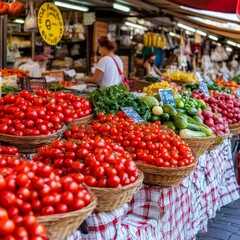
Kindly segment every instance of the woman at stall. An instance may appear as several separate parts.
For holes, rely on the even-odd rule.
[[[123,63],[119,56],[115,55],[116,45],[113,41],[111,41],[106,37],[100,37],[102,38],[98,39],[98,44],[99,52],[102,57],[99,61],[97,65],[93,76],[91,77],[85,77],[80,80],[83,81],[87,83],[93,83],[97,84],[101,87],[106,86],[110,86],[115,85],[119,83],[123,80]]]
[[[143,65],[145,69],[145,75],[147,76],[151,76],[159,78],[159,77],[163,75],[162,74],[158,68],[154,63],[154,62],[156,58],[156,54],[153,52],[152,51],[149,55],[148,54],[144,60],[144,64]]]

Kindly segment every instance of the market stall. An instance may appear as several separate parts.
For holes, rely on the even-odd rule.
[[[113,240],[180,239],[193,240],[198,232],[206,231],[208,219],[213,218],[219,208],[238,199],[240,195],[235,171],[238,164],[235,160],[238,150],[233,143],[238,139],[240,132],[240,85],[238,63],[238,56],[228,54],[225,38],[220,46],[217,37],[209,33],[222,34],[217,29],[207,29],[207,33],[192,28],[188,33],[180,20],[179,12],[184,11],[177,7],[173,15],[179,22],[174,24],[169,15],[165,25],[158,22],[129,18],[110,24],[109,18],[102,22],[95,19],[95,13],[75,14],[73,18],[69,11],[64,12],[63,19],[60,10],[52,3],[44,2],[39,9],[37,18],[32,9],[41,1],[35,0],[30,2],[28,14],[33,15],[34,23],[39,22],[32,31],[39,31],[39,43],[31,49],[33,59],[12,59],[11,63],[17,64],[13,69],[4,68],[0,69],[2,95],[0,104],[0,239],[14,240],[22,237],[43,240],[79,240],[86,239]],[[108,34],[113,40],[122,39],[118,44],[125,77],[131,76],[136,81],[129,91],[122,83],[107,87],[101,87],[81,82],[81,78],[86,74],[91,75],[94,71],[95,63],[100,59],[97,53],[97,39]],[[10,36],[8,45],[12,47],[18,40],[28,48],[38,33],[21,33],[21,28],[30,31],[28,26],[20,27],[21,40],[13,38],[15,31],[6,32],[6,22],[8,17],[24,16],[23,10],[26,1],[12,2],[21,5],[21,11],[15,16],[6,8],[0,23],[0,38],[6,40],[6,33]],[[164,66],[158,77],[146,76],[140,67],[144,59],[152,50],[156,67]],[[128,0],[126,4],[148,16],[159,12],[159,8],[150,4],[156,2],[164,3],[168,1],[142,1],[137,8],[135,0]],[[83,6],[85,10],[97,10],[103,2],[111,13],[113,7],[110,1],[93,1],[92,7]],[[52,34],[51,26],[42,24],[44,19],[58,27],[60,35]],[[238,40],[239,34],[230,29],[225,37]],[[51,61],[52,67],[59,70],[44,71],[46,59]],[[67,6],[62,2],[58,3],[59,9],[74,8],[73,3]],[[57,16],[57,20],[45,15],[48,8],[52,11],[50,15]],[[235,42],[227,42],[234,47],[234,52],[240,45]],[[231,69],[224,63],[231,55]],[[125,15],[130,17],[130,13],[116,15],[122,20]],[[0,47],[0,52],[6,53],[6,45]],[[5,68],[7,58],[4,58],[0,65]],[[168,2],[164,14],[169,14],[169,7]],[[201,35],[210,39],[202,41]],[[167,59],[163,59],[164,54],[169,55]],[[99,10],[98,14],[107,15]],[[25,39],[31,36],[31,42]],[[34,50],[41,54],[36,56]],[[4,2],[3,6],[11,6]],[[185,1],[173,1],[180,3]]]
[[[215,217],[216,211],[221,207],[239,198],[239,192],[234,171],[231,150],[230,139],[227,139],[215,150],[206,153],[199,158],[197,168],[178,185],[171,188],[162,188],[145,185],[135,194],[131,202],[122,207],[111,212],[96,212],[90,215],[86,220],[88,227],[88,234],[82,234],[77,230],[69,239],[148,239],[194,239],[195,235],[200,231],[207,231],[207,225],[208,219]]]

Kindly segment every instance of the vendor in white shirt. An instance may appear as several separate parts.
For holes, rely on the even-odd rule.
[[[99,87],[116,85],[122,81],[122,77],[119,73],[118,66],[120,69],[122,73],[123,71],[123,63],[119,56],[115,55],[114,52],[116,49],[116,44],[108,39],[107,37],[101,37],[98,41],[99,52],[102,57],[96,66],[96,68],[93,76],[91,77],[86,77],[81,79],[81,81],[83,81],[87,83],[95,83],[100,85],[101,86]]]

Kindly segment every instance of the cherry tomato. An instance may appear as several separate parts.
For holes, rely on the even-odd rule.
[[[120,178],[118,176],[114,175],[110,175],[107,180],[107,185],[110,187],[115,188],[119,186],[120,184]]]

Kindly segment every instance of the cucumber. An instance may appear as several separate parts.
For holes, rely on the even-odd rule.
[[[160,120],[160,116],[158,116],[152,115],[150,119],[150,122],[155,122]]]
[[[155,106],[159,106],[159,102],[158,101],[155,97],[151,96],[144,96],[140,99],[143,101],[147,104],[150,109],[151,109]]]
[[[206,107],[207,107],[205,102],[203,100],[199,99],[197,99],[197,102],[201,109],[206,109]]]
[[[178,98],[174,99],[177,109],[178,108],[183,109],[184,108],[184,104],[181,100],[180,98]]]
[[[190,123],[189,122],[186,128],[187,129],[195,131],[200,131],[200,128],[194,124]]]
[[[194,131],[187,129],[182,129],[179,134],[180,136],[181,137],[186,138],[201,137],[206,137],[206,134],[202,132],[198,131]]]
[[[198,111],[197,110],[195,107],[191,107],[187,109],[187,111],[188,115],[192,116],[196,116]]]
[[[170,117],[168,113],[163,113],[161,116],[161,120],[164,122],[169,121]]]
[[[179,112],[178,111],[177,116],[179,116],[184,117],[187,121],[187,115],[183,113]]]
[[[174,123],[177,128],[179,129],[183,129],[187,127],[188,123],[187,118],[186,118],[182,116],[178,115],[173,118],[174,119]]]
[[[160,94],[158,93],[153,96],[156,98],[160,103],[161,101]]]
[[[147,76],[143,79],[146,81],[152,83],[160,82],[160,79],[156,77],[151,76]]]
[[[169,115],[173,117],[177,115],[177,111],[169,104],[165,104],[162,106],[164,113],[168,113]]]
[[[176,127],[173,122],[169,121],[165,122],[164,121],[163,125],[166,126],[174,131],[176,131]]]
[[[203,123],[203,120],[198,116],[193,116],[192,118],[198,122],[201,123]]]
[[[188,116],[187,119],[189,123],[193,123],[194,124],[200,128],[201,132],[205,133],[207,136],[211,136],[213,135],[213,131],[207,126],[204,124],[198,122],[192,118]]]
[[[176,111],[179,113],[186,114],[186,110],[185,109],[181,109],[177,108]]]

